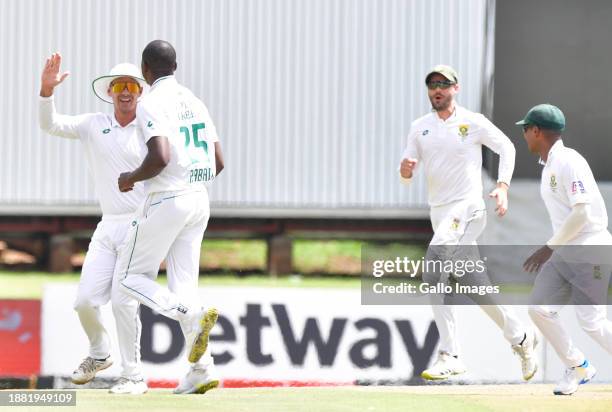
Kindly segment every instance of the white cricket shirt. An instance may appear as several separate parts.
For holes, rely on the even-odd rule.
[[[120,192],[118,186],[118,178],[121,173],[131,171],[137,168],[141,163],[146,151],[135,120],[123,128],[119,125],[113,115],[102,113],[91,113],[74,116],[62,115],[56,113],[53,96],[46,98],[40,96],[39,107],[39,123],[42,130],[52,135],[81,140],[89,168],[93,178],[95,192],[104,215],[130,214],[136,210],[144,197],[144,185],[137,183],[132,191],[124,193]],[[69,159],[63,159],[59,161],[69,161]]]
[[[415,158],[419,160],[414,173],[425,172],[428,186],[428,201],[431,207],[440,206],[460,200],[482,198],[483,194],[482,175],[482,145],[487,146],[500,156],[498,175],[498,182],[510,183],[514,168],[515,158],[515,149],[508,137],[483,115],[456,105],[455,111],[446,121],[441,119],[436,112],[432,112],[414,121],[411,127],[402,159]]]
[[[206,106],[188,89],[179,84],[173,76],[167,76],[156,80],[147,95],[141,99],[137,111],[137,119],[145,142],[156,136],[166,136],[169,140],[171,152],[169,164],[163,169],[161,173],[145,182],[145,190],[149,193],[190,189],[204,189],[206,184],[212,181],[216,175],[215,152],[214,143],[218,141],[217,133]]]
[[[558,140],[551,148],[542,172],[540,192],[552,222],[553,233],[557,233],[570,213],[573,206],[580,203],[589,204],[590,208],[589,221],[569,244],[581,244],[586,235],[607,231],[608,221],[607,213],[604,201],[600,193],[591,170],[586,160],[575,150],[564,146],[562,140]]]

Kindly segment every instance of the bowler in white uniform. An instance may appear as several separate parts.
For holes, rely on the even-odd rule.
[[[137,103],[146,85],[137,66],[127,63],[118,64],[108,74],[93,81],[94,91],[99,98],[114,105],[114,114],[91,113],[74,116],[57,114],[55,109],[53,91],[68,76],[68,72],[60,73],[61,55],[56,53],[48,58],[42,73],[39,109],[39,122],[41,129],[52,135],[80,140],[93,178],[95,191],[102,210],[102,217],[92,237],[83,266],[76,299],[74,306],[90,344],[89,354],[71,376],[74,384],[83,384],[92,380],[98,371],[105,369],[112,365],[110,354],[110,338],[104,326],[99,307],[111,300],[116,323],[122,366],[121,379],[109,390],[113,393],[141,394],[147,391],[147,386],[143,379],[140,358],[140,337],[141,327],[138,312],[138,302],[122,292],[119,287],[118,278],[113,276],[118,255],[135,212],[144,197],[144,187],[138,184],[128,195],[122,194],[116,186],[116,175],[125,169],[135,167],[140,163],[145,149],[135,120]]]
[[[608,219],[605,205],[592,172],[586,160],[575,150],[564,146],[561,136],[565,126],[565,117],[558,107],[548,104],[542,104],[533,107],[518,124],[523,127],[523,134],[530,152],[539,154],[543,165],[540,192],[551,219],[553,235],[546,244],[526,260],[524,267],[528,272],[538,272],[531,298],[529,313],[533,321],[553,347],[567,369],[554,390],[555,395],[570,395],[575,392],[580,384],[586,383],[592,379],[596,371],[581,351],[575,346],[559,318],[559,312],[566,303],[573,303],[578,320],[583,330],[612,355],[612,322],[608,320],[606,303],[611,269],[609,253],[612,249],[612,236],[607,229]]]
[[[486,209],[483,197],[482,172],[482,145],[487,146],[500,156],[497,187],[489,194],[496,202],[498,216],[503,216],[508,209],[507,192],[514,168],[515,150],[509,139],[482,114],[472,112],[458,105],[454,99],[459,90],[457,71],[448,66],[440,65],[433,68],[425,78],[432,111],[412,123],[400,166],[400,175],[403,182],[408,184],[419,169],[423,169],[427,180],[431,220],[434,234],[430,244],[430,251],[456,245],[475,245],[486,224]],[[457,330],[456,309],[453,305],[436,304],[432,299],[434,319],[440,335],[439,356],[434,365],[422,372],[421,377],[430,380],[440,380],[465,372],[465,367],[461,361]],[[523,325],[509,306],[484,304],[480,306],[503,331],[504,336],[521,360],[523,379],[530,380],[538,369],[533,352],[536,343],[534,333]],[[437,282],[442,279],[429,279],[424,272],[423,279],[429,283]]]
[[[146,46],[142,54],[142,72],[151,89],[139,104],[137,118],[147,153],[141,165],[118,176],[119,191],[129,193],[137,182],[145,181],[146,198],[128,235],[128,239],[119,259],[118,268],[122,289],[143,304],[163,315],[178,321],[184,334],[188,353],[189,369],[174,393],[205,393],[219,384],[208,344],[210,331],[216,322],[218,314],[215,308],[204,309],[199,302],[198,289],[200,254],[203,237],[210,215],[207,185],[219,174],[223,167],[219,138],[206,106],[188,89],[177,82],[174,73],[177,67],[175,50],[170,43],[157,39]],[[160,264],[165,257],[167,261],[168,288],[161,285],[156,281]]]

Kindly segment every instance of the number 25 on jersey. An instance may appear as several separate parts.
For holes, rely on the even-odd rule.
[[[189,179],[190,183],[202,181],[211,181],[214,177],[214,173],[211,166],[214,166],[214,159],[210,158],[214,155],[214,147],[210,151],[207,141],[199,139],[199,131],[205,129],[205,123],[195,123],[191,125],[191,129],[185,126],[181,126],[180,130],[185,136],[185,147],[193,165],[197,164],[196,168],[191,169]]]

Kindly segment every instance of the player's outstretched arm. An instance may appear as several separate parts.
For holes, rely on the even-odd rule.
[[[215,150],[215,155],[216,171],[215,176],[218,176],[220,173],[224,168],[224,160],[223,155],[221,150],[221,146],[219,142],[215,142],[214,144]]]
[[[60,74],[61,64],[62,58],[60,53],[54,53],[47,59],[41,75],[41,84],[40,97],[49,97],[53,94],[54,88],[64,81],[68,77],[70,73],[67,71]]]

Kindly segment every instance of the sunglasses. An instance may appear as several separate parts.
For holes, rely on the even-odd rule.
[[[522,126],[523,132],[525,132],[533,125],[529,124],[525,124]]]
[[[455,82],[452,82],[447,80],[445,81],[433,81],[427,82],[427,85],[428,89],[433,90],[437,88],[446,89],[447,89],[455,84]]]
[[[110,86],[112,94],[113,93],[118,93],[116,94],[123,92],[124,89],[127,88],[128,92],[134,94],[136,94],[140,92],[140,86],[138,83],[130,82],[118,82],[116,83],[115,83]]]

